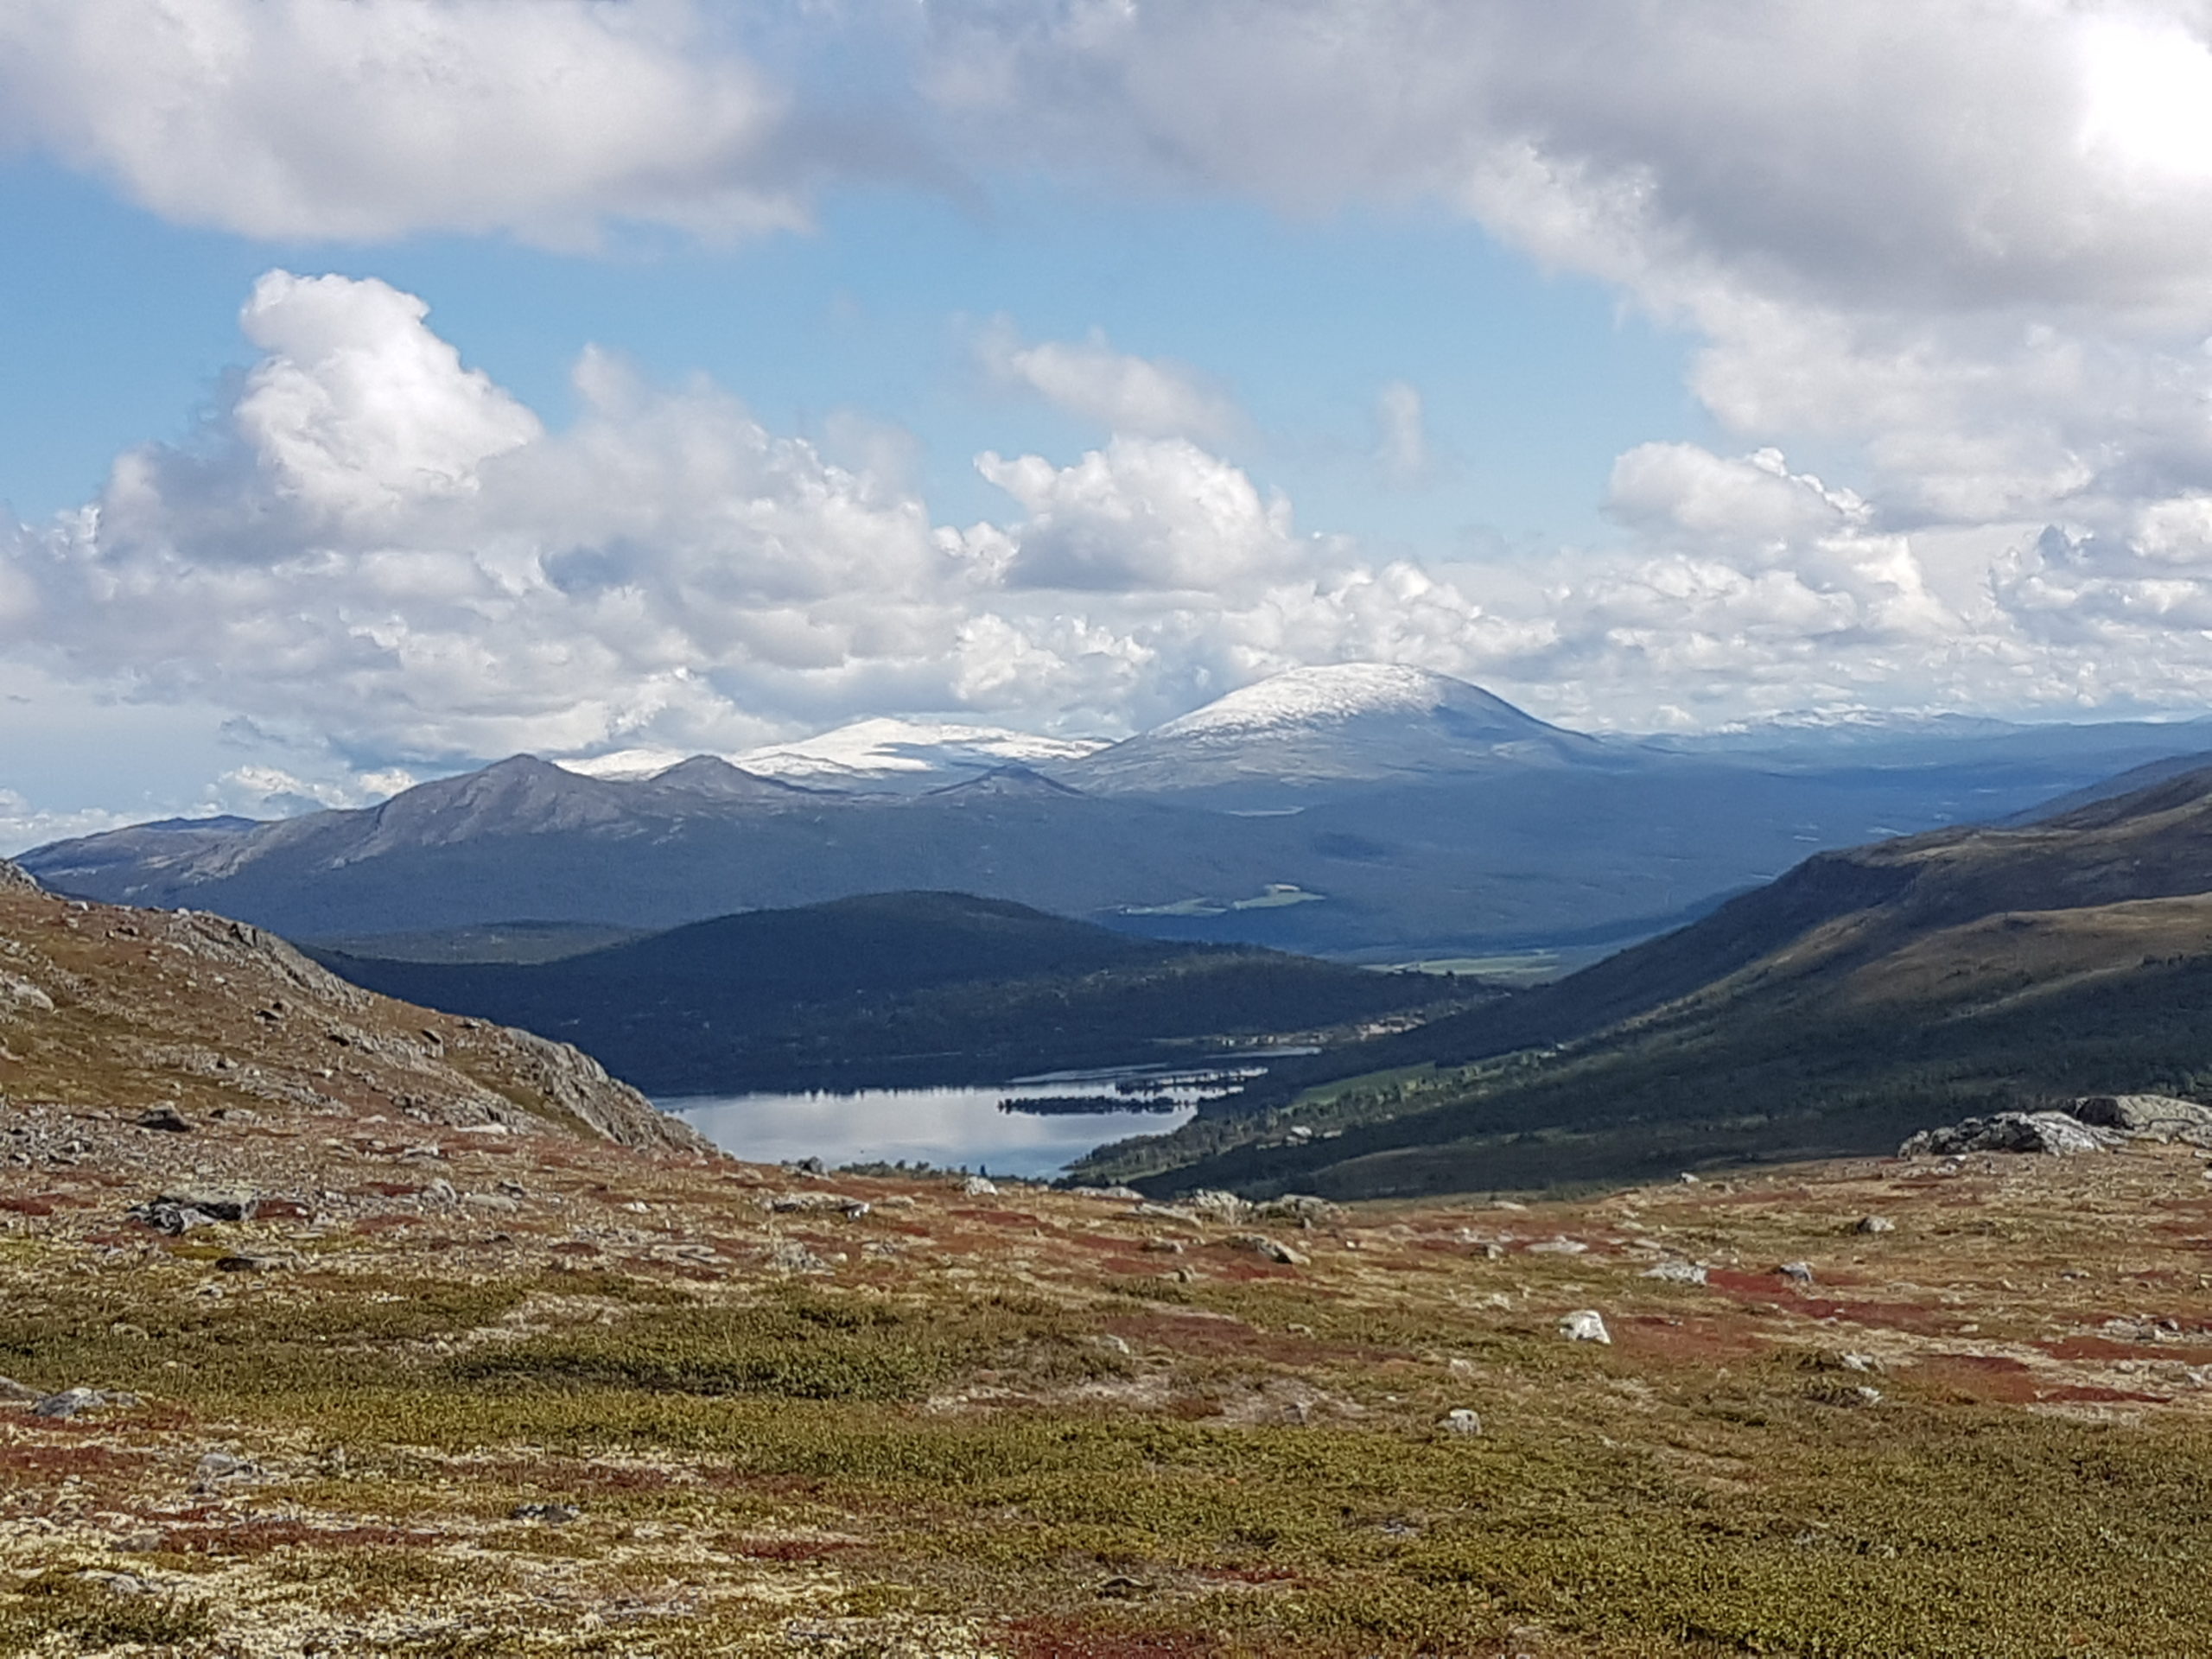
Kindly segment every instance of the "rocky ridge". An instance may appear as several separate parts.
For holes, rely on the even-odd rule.
[[[0,861],[0,1101],[137,1116],[162,1110],[190,1123],[238,1112],[357,1118],[378,1115],[454,1128],[495,1125],[516,1134],[585,1135],[641,1147],[704,1154],[708,1144],[576,1050],[520,1032],[415,1007],[356,988],[259,928],[202,912],[139,910],[71,900],[45,893],[13,865]]]

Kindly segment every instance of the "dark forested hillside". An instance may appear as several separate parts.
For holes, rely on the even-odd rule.
[[[1338,1031],[1383,1016],[1455,1007],[1489,993],[1436,976],[1377,974],[1251,947],[1209,947],[1146,940],[1001,901],[942,893],[896,893],[723,918],[537,964],[406,961],[324,950],[319,958],[356,983],[437,1008],[495,1020],[575,1042],[626,1079],[661,1096],[767,1089],[996,1081],[1030,1071],[1174,1058],[1200,1039]]]

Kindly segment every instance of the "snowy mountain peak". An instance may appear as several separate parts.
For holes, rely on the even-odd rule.
[[[1156,728],[1151,735],[1162,738],[1234,737],[1294,728],[1337,726],[1371,715],[1416,715],[1446,711],[1501,727],[1541,728],[1541,722],[1479,688],[1449,676],[1413,667],[1370,663],[1354,663],[1299,668],[1278,673]]]

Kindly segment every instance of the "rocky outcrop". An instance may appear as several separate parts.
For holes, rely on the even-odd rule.
[[[2182,1141],[2201,1145],[2212,1144],[2212,1107],[2159,1093],[2088,1096],[2073,1101],[2065,1110],[2082,1122],[2121,1133],[2130,1138],[2165,1141]]]
[[[2159,1093],[2082,1096],[2053,1111],[1999,1113],[1915,1134],[1900,1147],[1900,1156],[1946,1155],[1978,1152],[2031,1153],[2067,1154],[2108,1149],[2133,1141],[2177,1141],[2212,1147],[2212,1107]]]
[[[520,1073],[523,1083],[552,1108],[599,1135],[624,1145],[652,1149],[711,1152],[711,1144],[690,1126],[657,1109],[640,1091],[612,1077],[597,1062],[570,1045],[552,1041],[518,1028],[486,1026],[471,1033],[474,1039],[507,1049],[509,1066]]]
[[[1899,1156],[1953,1155],[1984,1152],[2065,1155],[2109,1149],[2126,1139],[2115,1131],[2089,1126],[2063,1111],[2025,1112],[2010,1111],[1964,1120],[1958,1124],[1923,1131],[1909,1138],[1900,1148]]]
[[[38,882],[19,866],[10,860],[0,858],[0,892],[18,890],[41,891]]]

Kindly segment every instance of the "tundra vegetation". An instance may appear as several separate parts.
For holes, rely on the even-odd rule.
[[[2076,1156],[1863,1159],[1560,1199],[1173,1204],[935,1176],[824,1174],[743,1164],[625,1115],[622,1090],[526,1042],[343,987],[267,938],[206,918],[86,906],[19,889],[0,894],[0,1653],[98,1654],[1261,1656],[2148,1656],[2197,1653],[2212,1612],[2212,1183],[2187,1145],[2135,1143]]]

